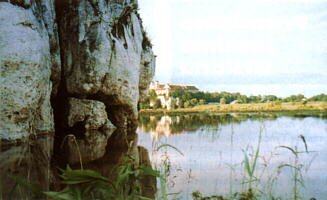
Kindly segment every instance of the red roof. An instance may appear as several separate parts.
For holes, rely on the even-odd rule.
[[[168,88],[165,88],[166,85],[163,84],[159,84],[157,88],[154,89],[157,90],[167,90],[165,89],[172,90],[200,90],[197,87],[193,86],[176,85],[172,84],[167,84],[168,86]]]
[[[194,86],[190,86],[176,85],[168,84],[168,85],[170,88],[171,89],[187,90],[197,90],[199,89]]]
[[[198,88],[194,86],[186,86],[188,90],[198,90]]]

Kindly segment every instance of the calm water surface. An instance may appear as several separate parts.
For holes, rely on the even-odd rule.
[[[260,155],[255,175],[259,179],[252,183],[254,187],[266,194],[270,192],[285,199],[291,199],[293,182],[292,177],[293,172],[291,167],[279,167],[285,164],[295,164],[295,156],[290,150],[279,146],[287,146],[302,152],[296,165],[301,167],[304,183],[304,187],[299,188],[304,199],[314,198],[322,200],[327,200],[327,121],[326,117],[302,116],[295,117],[289,116],[275,116],[269,115],[261,116],[230,114],[205,114],[201,113],[175,116],[164,115],[160,116],[140,115],[140,124],[138,129],[139,137],[139,144],[150,149],[152,165],[160,166],[167,154],[171,167],[168,184],[168,193],[178,193],[171,196],[170,200],[178,197],[178,199],[187,200],[191,199],[190,194],[196,189],[207,195],[218,194],[226,196],[246,189],[247,185],[243,183],[246,175],[244,168],[244,150],[250,157],[254,154],[261,132]],[[162,148],[156,152],[155,147],[161,144],[169,144],[179,149],[183,154],[182,156],[172,148]],[[305,136],[308,153],[302,140],[299,135]]]

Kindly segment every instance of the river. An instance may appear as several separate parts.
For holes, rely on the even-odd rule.
[[[212,195],[216,194],[229,197],[248,189],[250,184],[254,191],[263,199],[267,199],[272,196],[287,199],[294,199],[294,193],[305,200],[314,197],[318,200],[327,199],[327,124],[326,113],[313,115],[271,114],[217,114],[202,113],[198,114],[158,115],[145,114],[140,116],[138,130],[139,144],[149,149],[150,153],[150,158],[154,167],[163,171],[164,166],[169,167],[166,184],[170,199],[190,200],[192,192],[198,190],[204,195]],[[259,149],[253,176],[249,184],[249,175],[245,168],[245,155],[247,155],[249,162],[253,163],[257,149]],[[160,180],[157,187],[160,188]],[[164,191],[159,190],[158,194]],[[158,149],[163,144],[165,145]]]

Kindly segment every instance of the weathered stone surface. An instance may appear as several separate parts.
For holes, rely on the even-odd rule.
[[[101,0],[71,2],[67,1],[58,5],[60,12],[58,14],[63,55],[63,66],[68,93],[82,98],[87,97],[94,99],[100,99],[107,105],[122,105],[131,111],[131,115],[137,115],[137,104],[139,100],[140,89],[144,90],[148,81],[152,78],[154,70],[154,56],[150,48],[143,48],[142,44],[144,36],[140,20],[136,12],[136,5],[134,1],[125,1],[125,5],[117,1],[109,1]],[[145,80],[140,81],[140,77]]]
[[[47,41],[49,42],[51,66],[51,75],[50,79],[52,83],[52,98],[56,96],[58,92],[58,88],[60,83],[61,77],[61,65],[60,50],[58,32],[58,27],[56,21],[56,15],[54,5],[54,1],[56,0],[37,0],[39,1],[24,0],[24,2],[32,2],[32,9],[34,14],[38,19],[41,24],[43,23],[48,35],[49,40]]]
[[[142,27],[141,21],[137,12],[137,0],[62,0],[40,0],[36,1],[28,0],[5,0],[0,2],[0,161],[5,161],[0,163],[0,179],[9,186],[5,190],[9,192],[13,182],[4,178],[6,173],[10,173],[12,167],[14,173],[23,178],[29,177],[34,181],[41,184],[47,191],[49,184],[50,160],[64,168],[67,163],[77,166],[81,159],[84,164],[107,162],[111,168],[131,147],[128,145],[133,144],[133,150],[137,152],[137,141],[135,132],[137,124],[137,106],[139,99],[147,90],[148,85],[154,74],[155,60],[149,41]],[[24,193],[24,198],[28,199],[29,195]],[[38,167],[28,162],[33,161]],[[53,143],[55,148],[53,157]],[[57,177],[54,172],[52,177]]]
[[[82,99],[72,98],[68,98],[69,105],[68,122],[68,127],[72,127],[77,123],[82,121],[85,125],[84,129],[89,130],[96,130],[102,127],[108,123],[110,123],[110,122],[107,117],[106,108],[104,104],[104,103],[98,101]]]
[[[30,0],[13,0],[9,2],[0,1],[0,177],[2,188],[0,188],[4,199],[6,199],[16,183],[13,179],[7,178],[10,174],[24,179],[40,185],[43,190],[49,190],[49,177],[50,161],[52,154],[54,127],[53,113],[50,103],[51,92],[55,96],[55,90],[52,90],[52,83],[58,86],[60,77],[60,66],[59,43],[55,21],[54,5],[52,0],[28,1]],[[31,196],[31,192],[27,190],[22,189],[13,191],[10,195],[12,199],[19,199],[23,197],[27,199]]]
[[[116,128],[108,119],[105,106],[102,102],[91,100],[84,100],[73,98],[68,98],[69,106],[69,110],[67,118],[67,122],[68,130],[71,133],[65,137],[63,143],[65,146],[65,151],[68,158],[68,162],[71,164],[75,164],[79,162],[88,162],[102,157],[105,153],[108,139]]]
[[[0,64],[1,68],[0,81],[0,137],[4,138],[25,136],[34,133],[44,132],[53,133],[54,129],[52,110],[50,103],[50,98],[52,86],[50,79],[51,73],[51,63],[50,42],[48,33],[43,21],[42,12],[37,12],[38,5],[34,2],[28,10],[24,8],[5,2],[0,2]]]
[[[147,95],[150,83],[155,73],[155,62],[156,60],[152,50],[150,47],[146,47],[146,48],[147,49],[143,50],[141,58],[141,71],[139,81],[140,79],[139,84],[140,98],[145,97],[143,96]]]

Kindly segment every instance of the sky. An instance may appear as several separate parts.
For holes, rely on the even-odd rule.
[[[156,71],[154,79],[162,83],[193,85],[204,91],[216,91],[239,92],[249,95],[272,94],[283,97],[293,94],[303,94],[308,97],[322,93],[327,93],[327,0],[138,0],[143,23],[154,46],[154,51],[157,56]]]

